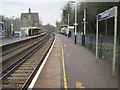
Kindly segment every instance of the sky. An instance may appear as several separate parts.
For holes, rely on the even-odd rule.
[[[4,1],[0,1],[0,15],[2,15],[6,17],[10,17],[9,18],[13,16],[15,16],[15,18],[19,18],[18,17],[20,18],[21,13],[28,13],[28,9],[31,8],[31,12],[36,13],[36,12],[39,13],[39,18],[42,22],[43,25],[48,24],[48,23],[55,26],[56,21],[60,21],[61,19],[62,9],[66,4],[69,0],[2,0]]]
[[[42,22],[43,25],[48,24],[48,23],[55,26],[56,21],[60,21],[61,19],[62,12],[62,8],[65,6],[68,1],[71,1],[69,0],[0,0],[0,15],[4,15],[5,17],[9,17],[9,18],[13,16],[15,16],[15,18],[19,18],[18,17],[20,18],[21,13],[27,13],[29,8],[31,8],[31,12],[35,13],[35,12],[39,13],[39,18]],[[85,0],[89,2],[93,1],[104,2],[104,1],[107,2],[112,1],[110,2],[120,1],[118,0]],[[78,1],[85,1],[83,0],[76,0]],[[75,1],[75,0],[71,0],[74,1]]]

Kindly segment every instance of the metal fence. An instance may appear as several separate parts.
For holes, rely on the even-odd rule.
[[[86,47],[90,50],[95,54],[96,48],[96,37],[95,36],[87,35],[86,36],[86,40],[85,47]]]
[[[112,63],[113,55],[113,44],[114,40],[110,38],[102,36],[99,36],[99,42],[98,46],[99,44],[98,51],[98,55],[101,60],[105,60],[109,62],[110,63]],[[96,50],[96,36],[90,35],[86,35],[85,42],[85,47],[89,49],[90,50],[95,54]],[[116,51],[117,49],[116,54],[116,64],[115,64],[117,69],[120,71],[120,62],[119,57],[120,53],[119,49],[120,51],[120,41],[119,44],[117,40],[117,46]],[[82,35],[79,33],[77,33],[77,44],[83,45],[82,44]],[[74,41],[74,32],[70,33],[73,34],[71,36]]]
[[[76,33],[77,39],[77,44],[83,45],[82,44],[82,35],[80,33]],[[73,31],[71,34],[71,37],[74,41],[75,39],[75,33]]]

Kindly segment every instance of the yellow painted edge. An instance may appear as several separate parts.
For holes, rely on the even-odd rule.
[[[85,88],[82,83],[78,82],[75,83],[77,88]]]
[[[67,81],[65,68],[64,57],[64,50],[61,44],[62,54],[62,63],[63,75],[64,79],[63,77],[64,81],[64,88],[68,88]]]

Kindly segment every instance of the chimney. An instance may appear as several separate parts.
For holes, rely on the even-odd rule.
[[[29,7],[29,13],[31,13],[31,9]]]

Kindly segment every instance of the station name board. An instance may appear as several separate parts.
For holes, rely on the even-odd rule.
[[[97,15],[97,20],[99,21],[107,19],[115,16],[115,7],[114,7],[110,9],[105,11],[104,12]]]

